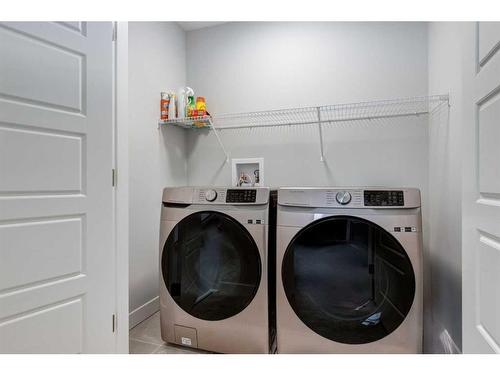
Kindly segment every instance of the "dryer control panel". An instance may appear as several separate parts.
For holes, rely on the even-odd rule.
[[[409,188],[323,188],[297,188],[291,187],[278,189],[278,204],[284,206],[301,207],[334,208],[342,208],[349,209],[358,208],[391,209],[413,208],[420,207],[420,194],[419,189]]]

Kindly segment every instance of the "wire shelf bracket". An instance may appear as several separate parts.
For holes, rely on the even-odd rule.
[[[319,138],[320,148],[320,161],[323,162],[324,162],[324,157],[323,138],[322,128],[321,115],[321,107],[317,107],[318,125]]]
[[[228,163],[229,163],[229,154],[224,146],[224,145],[221,139],[218,131],[215,127],[211,118],[208,118],[208,123],[211,130],[212,130],[216,137],[220,147],[225,155],[225,162]]]

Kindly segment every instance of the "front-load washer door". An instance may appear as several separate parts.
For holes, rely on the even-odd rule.
[[[284,255],[282,266],[282,278],[285,294],[293,310],[303,323],[316,333],[328,339],[345,344],[364,344],[379,340],[390,334],[403,322],[413,303],[415,292],[415,275],[409,258],[402,246],[388,231],[369,221],[351,216],[334,216],[315,221],[298,232],[291,241]]]
[[[201,211],[189,215],[180,221],[169,234],[162,253],[162,267],[163,279],[170,294],[179,307],[189,314],[200,319],[212,321],[226,319],[243,311],[250,303],[256,294],[261,278],[261,260],[256,243],[244,226],[226,214],[212,211]]]

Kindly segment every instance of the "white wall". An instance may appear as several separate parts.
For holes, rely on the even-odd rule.
[[[206,95],[210,110],[217,113],[337,103],[427,94],[427,31],[425,23],[387,23],[297,22],[293,23],[275,22],[238,22],[187,32],[187,81],[201,95]]]
[[[195,94],[206,96],[209,110],[215,113],[290,107],[392,98],[427,94],[427,27],[422,23],[232,23],[187,33],[187,70],[188,84],[195,89]],[[318,129],[310,126],[278,129],[225,130],[220,134],[232,157],[265,157],[266,184],[271,186],[288,185],[405,185],[425,188],[427,181],[427,128],[424,120],[402,119],[393,121],[368,122],[324,127],[326,164],[319,162]],[[230,184],[230,165],[226,165],[213,135],[208,132],[191,131],[188,137],[188,184]]]
[[[186,136],[184,130],[177,128],[158,128],[160,92],[185,86],[186,75],[185,34],[176,23],[158,22],[133,23],[129,24],[129,123],[130,195],[130,293],[130,325],[133,326],[158,309],[158,257],[161,198],[162,189],[166,186],[185,185],[187,181],[186,166]]]
[[[460,34],[464,24],[438,22],[429,24],[429,93],[450,93],[451,103],[449,114],[446,108],[430,118],[429,173],[429,202],[430,234],[429,241],[430,257],[428,261],[431,273],[430,303],[432,307],[432,334],[430,338],[429,347],[432,352],[440,352],[457,351],[461,349],[462,334],[461,293],[461,156],[461,124],[460,107],[462,91]]]

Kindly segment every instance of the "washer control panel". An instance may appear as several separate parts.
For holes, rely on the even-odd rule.
[[[222,187],[212,187],[187,187],[165,188],[163,194],[163,203],[182,204],[222,205],[263,205],[269,202],[270,188],[260,187],[242,188],[236,187],[232,188]]]
[[[257,191],[254,189],[229,189],[227,190],[226,199],[226,203],[255,203],[256,201]]]
[[[401,190],[364,190],[364,206],[404,206],[404,192]]]
[[[164,189],[162,200],[161,220],[178,221],[180,216],[184,217],[184,213],[188,213],[208,211],[223,213],[230,216],[245,226],[263,226],[268,225],[269,213],[269,203],[271,195],[271,189],[264,187],[219,187],[209,186],[191,187],[171,187]]]

